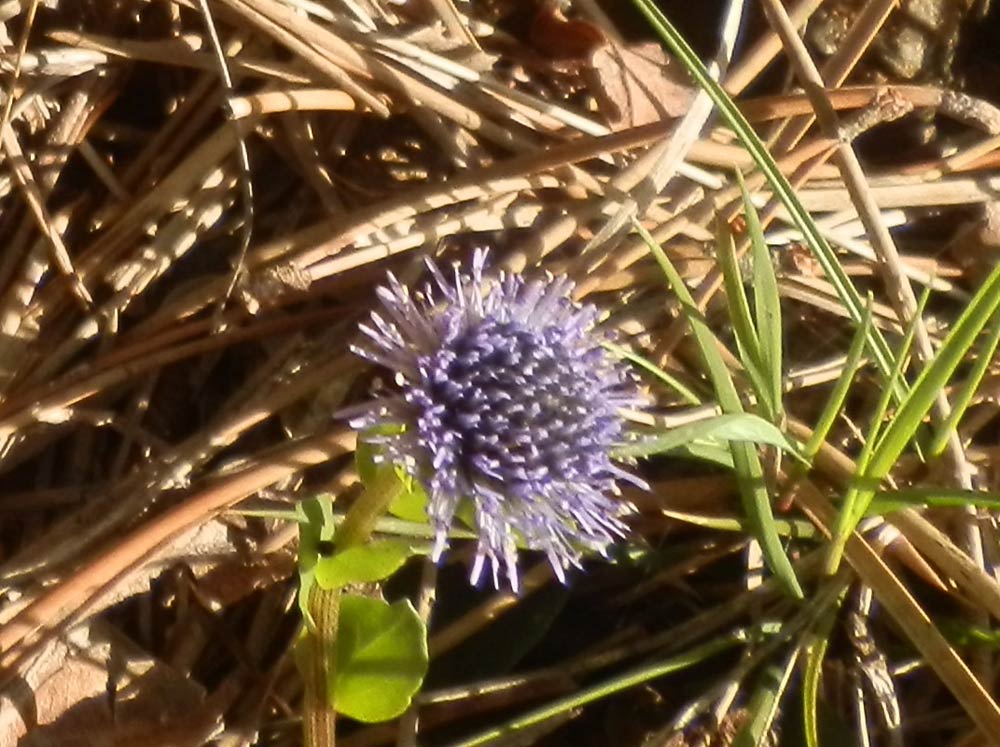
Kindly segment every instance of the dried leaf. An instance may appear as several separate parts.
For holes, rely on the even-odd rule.
[[[529,32],[530,43],[540,53],[552,60],[583,60],[607,43],[607,38],[602,30],[594,24],[587,21],[576,19],[568,19],[553,2],[545,2],[538,10],[533,18]]]
[[[295,265],[286,264],[270,267],[252,275],[243,273],[239,276],[237,287],[240,299],[249,313],[256,314],[287,291],[304,291],[309,288],[310,280],[307,273]]]
[[[0,747],[17,744],[38,745],[84,745],[91,747],[110,742],[98,737],[139,724],[161,724],[170,720],[192,719],[204,701],[205,691],[189,678],[150,655],[114,628],[101,621],[77,626],[66,638],[55,639],[35,661],[18,687],[7,688],[0,703]]]
[[[616,131],[683,115],[689,107],[694,93],[684,72],[666,53],[660,45],[651,42],[622,46],[608,44],[598,49],[591,55],[587,73],[590,86],[611,126]]]
[[[971,278],[974,283],[982,282],[992,268],[1000,259],[1000,201],[993,201],[985,204],[980,215],[963,226],[949,243],[947,247],[947,253]]]

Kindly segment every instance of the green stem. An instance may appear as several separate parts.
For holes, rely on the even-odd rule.
[[[307,629],[304,644],[309,663],[304,683],[303,738],[304,747],[335,747],[335,714],[333,694],[329,686],[333,680],[336,666],[336,642],[341,596],[341,589],[326,590],[315,584],[309,594],[309,610],[315,624],[315,631]],[[375,528],[376,523],[402,488],[402,483],[391,469],[380,470],[378,475],[349,509],[334,536],[335,551],[339,552],[367,541]]]
[[[403,485],[393,469],[381,469],[374,480],[367,486],[362,494],[347,512],[334,537],[335,548],[339,551],[362,544],[368,540],[379,518],[385,513],[393,499],[400,495]]]
[[[335,713],[332,699],[329,695],[328,684],[335,668],[336,647],[335,643],[341,595],[340,590],[325,590],[317,585],[313,586],[309,596],[309,609],[316,626],[315,632],[307,632],[304,642],[307,667],[304,681],[303,740],[304,747],[335,747]]]

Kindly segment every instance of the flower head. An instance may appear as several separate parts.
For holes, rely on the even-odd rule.
[[[527,281],[519,275],[502,274],[493,281],[484,278],[485,251],[476,250],[469,278],[456,269],[449,281],[432,261],[427,262],[433,279],[420,294],[411,294],[391,273],[377,292],[384,311],[371,314],[371,325],[361,325],[369,344],[354,349],[357,353],[396,372],[397,393],[379,398],[375,409],[355,422],[355,426],[402,425],[401,433],[369,437],[382,446],[381,460],[401,465],[429,491],[428,514],[437,534],[434,558],[440,557],[453,518],[463,499],[472,501],[478,529],[478,548],[471,578],[477,582],[485,565],[490,565],[496,587],[501,569],[517,589],[516,536],[529,548],[544,551],[561,581],[568,567],[579,563],[583,550],[603,552],[626,529],[619,517],[627,506],[613,497],[619,477],[641,486],[642,482],[613,464],[611,451],[625,436],[620,409],[642,404],[635,382],[623,365],[605,351],[596,308],[571,302],[572,282],[563,277]]]

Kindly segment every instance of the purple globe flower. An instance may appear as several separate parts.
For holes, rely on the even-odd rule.
[[[429,491],[428,515],[437,533],[433,559],[441,557],[455,512],[465,499],[474,507],[479,540],[471,581],[478,582],[485,564],[491,567],[495,587],[502,569],[513,589],[517,589],[516,543],[544,552],[561,581],[570,565],[579,565],[583,551],[603,553],[626,529],[619,517],[629,507],[614,496],[618,478],[645,488],[644,482],[613,464],[611,450],[625,438],[621,408],[643,406],[636,383],[624,366],[605,351],[596,308],[571,302],[572,282],[564,277],[528,281],[517,275],[503,275],[492,281],[483,277],[486,251],[476,250],[469,278],[456,269],[450,282],[432,261],[426,262],[435,282],[413,296],[390,272],[387,286],[376,290],[385,312],[371,314],[371,325],[360,326],[370,343],[353,349],[360,355],[396,372],[397,393],[379,398],[369,413],[353,422],[355,427],[402,426],[394,435],[368,435],[367,440],[381,445],[379,460],[401,465]]]

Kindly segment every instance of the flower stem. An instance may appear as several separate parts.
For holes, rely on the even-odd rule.
[[[378,519],[385,513],[393,499],[399,495],[404,485],[393,469],[382,469],[350,508],[338,528],[334,538],[336,550],[340,551],[366,542],[370,536]]]
[[[303,737],[304,747],[335,747],[335,714],[333,698],[329,684],[333,681],[336,664],[336,643],[341,595],[341,589],[323,589],[316,583],[309,594],[309,609],[316,627],[314,631],[307,629],[304,645],[308,663],[304,684]],[[350,508],[334,536],[335,551],[339,552],[367,541],[379,519],[402,488],[402,483],[391,469],[382,470]]]
[[[303,726],[303,743],[305,747],[335,747],[335,713],[332,700],[329,696],[328,683],[334,672],[336,650],[335,646],[340,604],[341,590],[325,590],[314,584],[309,596],[309,610],[316,625],[315,632],[307,632],[304,642],[306,663],[304,685]]]

